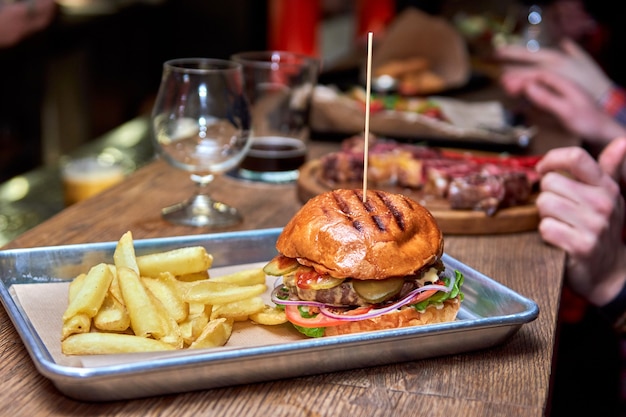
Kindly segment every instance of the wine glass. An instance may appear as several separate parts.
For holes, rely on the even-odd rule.
[[[241,64],[230,61],[206,58],[181,58],[164,62],[161,82],[152,113],[153,142],[158,152],[170,165],[191,172],[191,180],[197,184],[196,192],[187,200],[162,210],[162,217],[170,223],[197,226],[223,227],[239,223],[242,219],[237,209],[224,203],[213,200],[208,194],[208,187],[215,177],[237,166],[246,154],[250,144],[250,113],[248,103],[244,96]]]

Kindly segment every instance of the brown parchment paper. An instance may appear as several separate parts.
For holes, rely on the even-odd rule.
[[[536,133],[536,127],[518,126],[508,125],[505,109],[499,101],[492,100],[471,102],[443,96],[431,96],[427,98],[439,106],[447,120],[445,121],[414,112],[406,111],[381,111],[370,114],[369,126],[370,132],[382,136],[387,136],[395,138],[456,140],[519,145],[526,146],[528,142]],[[335,87],[318,85],[314,91],[311,118],[312,129],[322,132],[342,133],[348,135],[361,133],[364,129],[365,112],[361,104],[344,94]]]
[[[196,355],[214,351],[238,349],[302,341],[306,339],[289,324],[274,326],[263,326],[248,322],[235,323],[232,335],[226,346],[212,349],[188,349],[164,352],[105,355],[65,356],[61,351],[62,316],[68,304],[68,291],[69,283],[39,283],[37,284],[18,284],[11,286],[10,290],[17,301],[21,305],[39,336],[57,364],[76,367],[99,367],[152,360],[167,357]],[[215,277],[240,270],[263,267],[264,263],[254,263],[220,268],[211,268],[210,275]],[[274,277],[267,277],[268,290],[263,296],[267,304],[273,305],[270,300],[270,293],[274,283]]]
[[[400,60],[412,57],[421,57],[427,59],[430,64],[430,69],[443,78],[445,83],[444,88],[449,89],[464,85],[470,77],[471,69],[468,50],[463,38],[445,18],[430,15],[416,8],[410,7],[404,10],[392,21],[380,42],[375,42],[372,52],[372,72],[381,65],[393,60]],[[361,79],[365,80],[365,68],[363,68]],[[377,34],[373,34],[375,40]]]

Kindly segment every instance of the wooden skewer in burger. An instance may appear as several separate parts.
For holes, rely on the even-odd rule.
[[[464,277],[457,271],[447,277],[441,259],[444,245],[442,233],[431,213],[421,205],[405,196],[377,190],[367,190],[365,181],[362,190],[338,189],[321,194],[309,200],[287,224],[278,238],[276,245],[279,254],[264,267],[265,274],[282,276],[282,281],[273,289],[272,298],[274,303],[285,308],[287,319],[303,334],[313,337],[328,336],[453,321],[457,316],[463,296],[460,290]],[[371,46],[371,33],[368,38]]]

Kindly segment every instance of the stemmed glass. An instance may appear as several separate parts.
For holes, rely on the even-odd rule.
[[[187,200],[162,210],[162,216],[170,223],[197,226],[223,227],[239,223],[242,219],[237,209],[209,197],[208,187],[215,177],[237,166],[246,154],[250,144],[250,116],[248,104],[244,97],[242,70],[240,64],[231,61],[205,58],[183,58],[164,62],[161,82],[152,114],[153,140],[157,151],[170,165],[191,172],[191,180],[197,184],[196,192]]]

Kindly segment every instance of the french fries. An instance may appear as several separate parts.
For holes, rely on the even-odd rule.
[[[89,333],[91,326],[91,319],[88,315],[84,314],[76,314],[63,322],[62,335],[63,340],[73,334]]]
[[[213,306],[196,303],[192,303],[189,307],[189,314],[186,320],[180,323],[181,335],[185,344],[189,345],[198,338],[209,321]]]
[[[108,291],[112,278],[111,271],[106,264],[101,263],[91,268],[80,284],[80,288],[75,290],[76,292],[69,304],[63,316],[63,320],[65,321],[79,314],[84,314],[91,318],[95,316],[100,308]]]
[[[125,267],[130,269],[134,271],[138,274],[140,273],[136,258],[133,240],[131,232],[129,231],[124,234],[119,240],[114,253],[113,257],[115,266],[118,268],[121,267]]]
[[[61,341],[62,352],[67,355],[84,355],[158,351],[162,350],[211,348],[226,345],[232,333],[234,322],[250,320],[258,324],[275,325],[287,322],[283,311],[265,304],[261,296],[267,289],[265,274],[259,269],[241,271],[217,277],[209,276],[208,269],[213,265],[213,256],[203,247],[189,247],[138,256],[136,255],[131,232],[126,232],[119,240],[114,251],[112,264],[100,263],[85,273],[79,275],[70,283],[67,308],[63,315]]]
[[[189,304],[183,300],[174,277],[168,273],[163,273],[161,277],[157,279],[143,277],[142,282],[148,289],[163,305],[163,306],[177,323],[184,321],[187,317],[189,313]]]
[[[176,276],[199,273],[207,270],[211,267],[213,260],[212,255],[208,254],[204,247],[185,247],[165,252],[145,255],[137,257],[136,260],[141,276],[150,277],[158,277],[162,272],[166,271]]]
[[[93,319],[93,323],[96,328],[103,331],[123,332],[130,327],[130,320],[120,288],[117,272],[117,268],[113,265],[108,265],[112,275],[112,279],[108,291],[102,304],[97,314]],[[72,283],[72,285],[76,282],[76,278]]]
[[[251,298],[263,294],[267,288],[265,284],[257,284],[246,286],[241,286],[224,282],[215,282],[211,279],[203,281],[197,281],[192,284],[185,293],[184,298],[187,302],[195,302],[205,304],[218,305],[231,303]]]
[[[225,318],[233,319],[235,321],[246,321],[250,315],[256,314],[264,310],[265,306],[263,299],[259,296],[255,296],[247,299],[237,301],[230,303],[218,305],[213,308],[210,319]]]
[[[220,282],[232,284],[242,286],[247,286],[259,284],[265,284],[266,280],[265,273],[260,269],[251,269],[237,272],[230,274],[212,278],[211,281],[214,282]]]
[[[190,345],[190,349],[209,348],[221,346],[225,344],[232,333],[233,321],[225,318],[218,318],[220,319],[211,320],[204,328],[202,332],[194,342]]]
[[[135,335],[143,337],[153,337],[158,339],[164,336],[166,332],[164,324],[158,313],[157,307],[153,301],[148,289],[144,286],[139,276],[131,269],[124,267],[118,268],[118,275],[123,298],[124,298],[130,319],[130,325]]]
[[[119,302],[116,298],[109,293],[105,298],[101,308],[93,319],[93,323],[96,328],[103,331],[122,332],[129,328],[130,324],[130,316],[129,316],[125,306]]]
[[[287,322],[286,314],[284,309],[280,309],[276,307],[265,305],[263,310],[253,314],[249,315],[249,319],[254,322],[258,324],[271,326],[276,325],[282,324]]]
[[[127,334],[90,332],[90,333],[76,334],[64,340],[62,345],[64,354],[71,355],[105,354],[135,352],[144,352],[174,350],[174,347],[166,343],[153,339]]]

